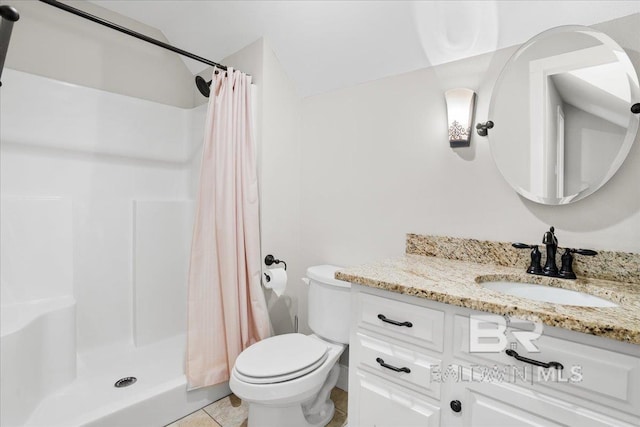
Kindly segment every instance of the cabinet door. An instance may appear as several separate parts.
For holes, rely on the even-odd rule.
[[[447,412],[443,419],[443,424],[449,426],[479,427],[548,426],[561,426],[602,427],[608,426],[631,427],[632,425],[562,400],[507,383],[498,383],[469,381],[455,383],[452,388],[452,400],[459,400],[462,408],[457,414],[447,407]]]
[[[419,394],[379,378],[369,373],[358,370],[355,375],[356,381],[350,384],[350,399],[355,396],[358,400],[354,406],[350,404],[349,427],[439,427],[439,408],[427,402],[427,398]],[[356,408],[355,414],[351,412],[351,408]],[[354,385],[358,390],[351,390]]]
[[[517,349],[521,356],[543,361],[555,361],[564,364],[564,370],[560,372],[552,369],[545,376],[540,375],[541,368],[515,360],[503,351],[495,352],[470,352],[470,329],[468,316],[455,315],[454,320],[454,336],[453,340],[454,356],[462,361],[485,366],[497,365],[501,367],[510,367],[506,371],[512,378],[515,371],[526,378],[520,378],[518,386],[531,386],[546,394],[562,393],[568,400],[573,398],[589,400],[595,403],[640,416],[640,353],[634,356],[564,339],[543,335],[534,341],[539,352],[529,353],[523,348]],[[509,343],[517,343],[517,339],[511,334],[519,329],[509,327],[506,332]],[[585,401],[581,406],[589,406]]]

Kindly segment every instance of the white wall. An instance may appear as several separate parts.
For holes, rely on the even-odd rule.
[[[198,134],[189,127],[204,127],[197,119],[199,109],[189,110],[70,84],[5,68],[1,98],[2,124],[0,136],[0,184],[2,216],[2,293],[18,301],[72,294],[77,302],[77,334],[79,351],[117,343],[145,344],[184,332],[186,321],[186,273],[191,232],[190,172],[192,143],[188,137]]]
[[[302,171],[300,162],[301,150],[299,135],[299,124],[301,119],[300,100],[292,80],[286,74],[272,50],[265,41],[264,63],[260,173],[261,181],[261,217],[262,251],[263,255],[270,254],[287,262],[288,286],[284,296],[276,298],[275,294],[268,292],[271,319],[276,333],[293,332],[292,315],[301,314],[298,309],[300,305],[298,289],[307,267],[302,261],[305,249],[301,245],[301,178]]]
[[[136,97],[166,104],[188,108],[193,106],[192,88],[194,84],[192,75],[177,54],[102,26],[35,0],[1,1],[0,4],[8,4],[17,8],[21,19],[14,25],[5,66],[14,69],[80,85]],[[63,1],[72,6],[162,41],[167,42],[162,32],[139,22],[86,1]]]
[[[329,263],[349,265],[400,255],[404,252],[406,232],[505,241],[540,242],[544,231],[553,224],[561,246],[640,252],[640,144],[637,137],[629,156],[616,175],[600,190],[584,200],[565,206],[544,206],[526,200],[516,194],[501,176],[492,159],[487,139],[474,134],[470,148],[450,149],[447,138],[445,90],[456,87],[467,87],[477,91],[478,99],[475,121],[486,121],[492,85],[514,48],[388,78],[333,92],[304,99],[302,103],[302,229],[303,265]],[[636,67],[640,70],[640,39],[636,36],[640,23],[640,14],[598,26],[626,48]]]

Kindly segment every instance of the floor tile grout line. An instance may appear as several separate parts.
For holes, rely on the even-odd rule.
[[[206,411],[205,412],[204,407],[199,410],[203,412],[206,414],[206,415],[219,425],[221,425],[213,416]]]

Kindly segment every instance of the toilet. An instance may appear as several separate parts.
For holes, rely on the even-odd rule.
[[[335,407],[329,396],[338,379],[340,369],[337,361],[348,343],[350,318],[350,284],[333,278],[338,266],[321,265],[308,268],[305,281],[308,285],[308,323],[314,334],[308,335],[294,333],[275,336],[263,340],[245,349],[237,358],[231,374],[229,385],[234,394],[248,404],[249,410],[248,427],[283,427],[326,426],[334,416]]]

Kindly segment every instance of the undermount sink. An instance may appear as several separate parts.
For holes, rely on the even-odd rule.
[[[488,281],[479,283],[482,287],[508,295],[539,301],[567,305],[589,307],[618,307],[615,303],[589,294],[577,291],[543,285],[508,281]]]

